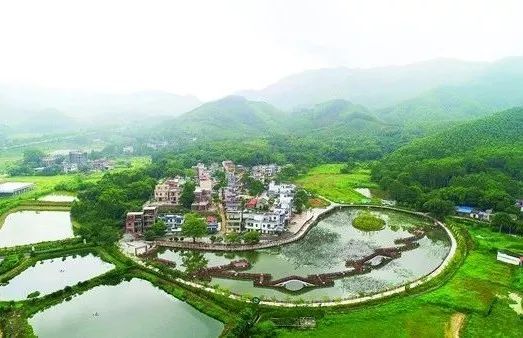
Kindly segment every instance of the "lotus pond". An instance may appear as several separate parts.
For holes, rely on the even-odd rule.
[[[300,240],[291,244],[276,248],[236,253],[181,251],[165,249],[157,253],[159,258],[175,262],[177,269],[190,272],[206,267],[223,265],[239,259],[246,259],[250,264],[250,268],[243,272],[271,274],[273,280],[294,276],[308,277],[308,275],[327,274],[347,270],[347,261],[352,261],[367,257],[380,248],[398,247],[398,241],[411,237],[415,230],[423,230],[423,236],[416,240],[416,247],[402,252],[399,257],[392,259],[386,264],[380,264],[382,257],[376,257],[369,262],[372,267],[369,272],[335,279],[333,285],[326,287],[305,287],[292,280],[283,288],[271,288],[255,286],[252,280],[242,280],[234,278],[220,278],[214,277],[208,282],[212,285],[228,289],[233,293],[279,300],[322,300],[344,298],[354,298],[364,295],[384,291],[419,279],[435,270],[444,260],[450,249],[450,241],[444,229],[423,218],[405,213],[380,209],[371,210],[373,215],[386,221],[383,230],[369,232],[358,230],[352,226],[353,219],[364,210],[355,208],[345,208],[332,213],[321,220]]]

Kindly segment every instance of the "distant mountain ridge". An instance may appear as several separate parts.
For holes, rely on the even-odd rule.
[[[490,63],[484,62],[468,62],[451,59],[438,59],[402,66],[381,67],[366,69],[335,68],[312,70],[286,77],[261,90],[242,91],[238,93],[249,99],[265,101],[283,110],[292,110],[335,99],[344,99],[376,110],[387,109],[408,100],[412,100],[431,92],[440,88],[461,88],[470,90],[469,96],[475,98],[481,96],[480,92],[489,89],[494,90],[491,83],[501,83],[508,92],[514,92],[523,86],[523,57],[513,57]],[[488,107],[494,109],[507,108],[513,105],[514,100],[509,100],[501,106]],[[523,102],[518,100],[519,104]]]
[[[2,122],[17,129],[23,128],[29,122],[36,126],[38,120],[53,120],[58,123],[63,119],[67,119],[72,124],[70,129],[76,128],[75,123],[84,125],[111,124],[141,120],[154,116],[166,116],[170,117],[177,116],[202,104],[198,99],[192,96],[184,96],[158,91],[146,91],[124,94],[93,93],[79,90],[71,91],[66,91],[33,87],[11,86],[0,86],[0,117]],[[55,131],[43,125],[42,129],[49,131]],[[62,115],[60,119],[57,114]]]

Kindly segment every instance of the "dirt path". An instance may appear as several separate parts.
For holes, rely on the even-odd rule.
[[[445,338],[459,338],[460,336],[460,331],[463,325],[466,315],[462,313],[457,313],[453,314],[450,319],[450,321],[446,326],[445,334]]]

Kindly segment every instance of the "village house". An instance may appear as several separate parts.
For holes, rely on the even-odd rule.
[[[87,165],[88,160],[88,156],[87,152],[83,151],[75,150],[73,150],[69,152],[68,158],[68,162],[72,164],[76,164],[79,167]]]
[[[157,218],[157,208],[152,206],[147,206],[143,208],[143,225],[144,231],[149,228],[153,226]]]
[[[234,172],[236,167],[235,165],[232,161],[228,160],[222,162],[223,170],[224,168],[225,172]]]
[[[253,178],[263,182],[273,177],[278,173],[279,169],[278,165],[272,164],[268,164],[270,165],[260,165],[252,167],[251,174]]]
[[[458,206],[454,209],[459,216],[466,217],[485,221],[489,221],[493,213],[491,209],[484,211],[480,210],[473,207],[467,206]]]
[[[202,211],[206,211],[210,209],[212,205],[212,190],[213,182],[210,173],[203,164],[199,163],[196,168],[197,170],[197,176],[198,186],[195,187],[194,194],[194,201],[191,206],[191,210]]]
[[[293,196],[296,188],[296,186],[292,184],[277,184],[273,181],[271,181],[268,188],[267,192],[269,196],[275,197],[283,195],[286,196]]]
[[[113,165],[112,161],[109,160],[105,158],[99,158],[101,159],[96,159],[91,161],[90,164],[91,169],[95,171],[104,171],[112,169]]]
[[[244,229],[248,231],[257,231],[263,234],[272,234],[284,232],[286,223],[285,218],[285,214],[284,210],[280,209],[275,209],[274,211],[261,213],[255,212],[247,212],[243,214]]]
[[[220,229],[220,224],[215,216],[207,216],[206,220],[208,232],[211,233],[215,233],[219,231]]]
[[[184,223],[184,218],[182,215],[172,214],[167,214],[165,215],[159,216],[159,219],[163,220],[166,224],[166,228],[167,232],[174,233],[176,233],[181,232],[183,223]]]
[[[194,200],[191,206],[191,209],[197,211],[208,211],[211,205],[212,195],[212,191],[210,190],[202,189],[202,187],[200,186],[196,186],[194,192]]]
[[[180,178],[175,178],[173,179],[168,179],[163,182],[156,185],[154,192],[154,201],[163,204],[171,205],[175,206],[179,205],[180,201],[179,201],[181,193],[181,189],[182,183]]]
[[[128,212],[126,216],[125,225],[125,232],[129,234],[135,235],[139,235],[143,233],[143,212]]]

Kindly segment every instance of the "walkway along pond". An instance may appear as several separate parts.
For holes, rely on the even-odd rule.
[[[394,208],[371,206],[345,206],[335,205],[310,220],[300,229],[292,242],[302,239],[296,243],[269,249],[245,251],[227,253],[211,252],[199,252],[210,264],[199,272],[199,279],[207,280],[212,279],[210,283],[242,295],[256,296],[284,304],[301,300],[335,305],[345,301],[355,302],[359,299],[370,299],[370,294],[388,294],[394,290],[400,290],[408,284],[419,285],[421,279],[428,280],[439,273],[454,255],[456,242],[444,225],[423,214]],[[368,208],[387,221],[388,225],[384,231],[365,233],[353,228],[350,223],[355,214],[364,208]],[[179,249],[165,248],[157,254],[160,259],[171,261],[175,267],[184,270]],[[226,265],[242,259],[249,261],[250,268],[216,269],[220,265]],[[202,284],[183,281],[185,283],[205,288]],[[419,228],[428,230],[422,235]],[[184,251],[196,254],[200,251]],[[285,238],[285,243],[293,238]],[[262,243],[264,248],[269,243]],[[242,250],[249,246],[242,245]]]

